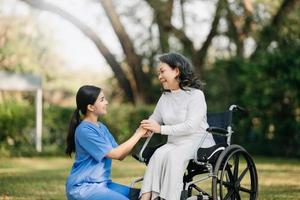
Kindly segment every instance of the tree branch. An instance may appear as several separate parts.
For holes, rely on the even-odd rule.
[[[281,5],[277,12],[273,17],[269,25],[266,25],[261,32],[259,37],[257,41],[257,46],[254,52],[252,53],[251,58],[254,58],[257,54],[260,51],[268,47],[270,43],[273,40],[277,37],[278,30],[281,25],[283,20],[290,12],[292,10],[297,7],[296,5],[300,3],[300,1],[298,0],[284,0]]]
[[[217,30],[218,26],[221,16],[221,12],[225,0],[219,0],[216,6],[216,9],[214,18],[212,22],[211,28],[209,33],[201,48],[197,51],[195,52],[195,56],[192,57],[197,58],[193,61],[196,67],[196,71],[198,75],[199,75],[203,73],[203,64],[204,64],[208,49],[214,36],[217,34]]]
[[[171,19],[173,11],[173,5],[174,1],[172,0],[163,1],[151,0],[146,0],[147,3],[151,6],[154,11],[156,15],[154,16],[158,26],[160,39],[160,43],[162,52],[167,52],[170,50],[168,41],[169,37],[172,27],[171,23]]]
[[[185,0],[180,0],[180,8],[181,14],[182,26],[182,30],[185,31],[186,27],[185,17],[184,6]]]
[[[226,17],[228,22],[229,28],[228,33],[230,38],[231,37],[235,43],[237,48],[236,52],[236,56],[237,55],[241,57],[243,56],[244,49],[243,40],[243,34],[238,26],[234,15],[229,6],[229,4],[227,0],[225,0],[225,7],[227,11],[227,15]]]
[[[150,81],[148,77],[142,70],[142,64],[140,56],[135,53],[134,46],[125,29],[119,18],[112,1],[110,0],[100,0],[100,2],[105,11],[118,38],[124,52],[126,56],[126,59],[133,73],[133,75],[137,89],[137,94],[135,95],[141,95],[141,102],[147,102],[147,95],[143,94],[147,91],[147,87],[149,87]]]
[[[281,24],[283,19],[284,19],[286,15],[290,13],[290,9],[291,10],[296,7],[296,4],[300,3],[300,1],[298,0],[284,0],[276,14],[274,16],[270,25],[273,27],[277,27]]]
[[[172,31],[171,31],[174,36],[181,41],[182,45],[183,43],[184,52],[188,54],[189,55],[193,55],[194,50],[193,41],[188,38],[183,29],[178,29],[172,25],[171,24]]]
[[[114,56],[108,49],[94,31],[87,26],[82,22],[70,14],[60,8],[49,3],[45,2],[42,0],[19,0],[26,3],[32,7],[43,10],[49,11],[58,15],[67,20],[74,25],[80,30],[92,41],[93,41],[99,51],[103,56],[107,62],[110,66],[116,77],[120,86],[123,90],[126,96],[129,101],[134,103],[135,102],[131,85],[124,72],[117,61],[116,60]]]
[[[252,29],[254,23],[253,20],[253,11],[252,0],[244,0],[244,4],[242,5],[244,5],[245,15],[245,23],[243,29],[243,31],[244,37],[248,37],[248,36]]]

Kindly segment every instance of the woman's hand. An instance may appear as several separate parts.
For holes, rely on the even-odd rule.
[[[147,131],[143,136],[143,138],[147,138],[151,136],[152,134],[153,136],[153,132],[149,130],[147,130]]]
[[[148,130],[145,129],[140,126],[135,132],[131,138],[126,141],[115,148],[114,148],[109,152],[107,153],[106,157],[108,157],[114,159],[123,160],[130,152],[139,140],[146,135],[147,135]]]
[[[161,132],[161,128],[160,123],[159,125],[156,121],[152,120],[144,120],[142,121],[141,122],[141,127],[145,129],[149,130],[155,133],[159,133]]]
[[[139,135],[141,137],[148,137],[147,134],[148,134],[148,130],[144,129],[143,127],[139,126],[137,130],[136,129],[135,134]]]

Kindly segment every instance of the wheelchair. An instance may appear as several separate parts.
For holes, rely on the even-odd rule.
[[[183,186],[180,200],[256,200],[258,197],[258,178],[255,164],[249,153],[242,147],[235,144],[231,144],[231,137],[233,133],[233,115],[238,112],[245,112],[244,109],[236,105],[231,105],[227,111],[220,113],[207,113],[207,121],[209,125],[207,129],[206,134],[199,143],[197,150],[194,154],[194,159],[190,160],[183,177]],[[156,149],[164,144],[161,144],[154,146],[149,145],[151,137],[148,137],[138,154],[132,154],[133,157],[147,165],[152,155]],[[216,145],[208,148],[201,148],[205,138],[209,133],[213,134]],[[201,189],[200,184],[211,180],[209,188]],[[138,182],[142,181],[142,178],[137,178],[131,184],[131,188]]]

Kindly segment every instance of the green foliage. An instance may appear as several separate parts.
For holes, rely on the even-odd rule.
[[[123,142],[131,136],[139,126],[141,120],[148,118],[152,112],[154,108],[153,106],[136,106],[124,104],[122,105],[112,106],[109,110],[107,115],[103,117],[103,121],[107,126],[118,142]]]
[[[65,65],[63,58],[55,52],[54,45],[55,42],[47,27],[41,27],[35,17],[30,15],[22,16],[14,16],[6,15],[0,12],[0,71],[22,74],[34,74],[41,77],[44,91],[44,99],[49,102],[58,101],[57,98],[56,93],[61,93],[61,96],[68,97],[75,87],[77,87],[79,78],[74,74],[64,67]],[[2,5],[3,4],[7,4],[0,1],[0,10]],[[81,77],[85,77],[87,75],[80,73]],[[80,78],[80,80],[84,79],[86,78]],[[87,77],[90,79],[93,77]]]
[[[29,104],[25,102],[21,102],[17,103],[14,101],[7,101],[7,102],[0,104],[0,117],[1,121],[0,126],[0,139],[1,143],[0,144],[1,148],[0,152],[6,154],[10,154],[5,150],[6,148],[13,149],[19,149],[23,148],[23,143],[32,143],[34,135],[34,111]]]
[[[268,155],[299,156],[300,152],[299,148],[300,142],[300,117],[299,104],[300,94],[299,90],[300,80],[300,46],[295,45],[282,49],[275,49],[271,52],[267,52],[261,53],[252,60],[248,59],[235,58],[225,61],[218,61],[215,65],[215,69],[208,73],[219,76],[220,79],[210,78],[208,86],[215,85],[208,93],[208,102],[212,101],[220,107],[235,103],[245,107],[250,111],[250,115],[245,119],[241,121],[240,128],[242,134],[236,134],[234,137],[251,151],[257,153]],[[221,102],[217,98],[224,97]]]
[[[31,156],[38,155],[35,150],[34,140],[35,134],[35,113],[34,108],[35,107],[24,101],[20,102],[9,101],[0,104],[0,155],[5,156]],[[65,147],[65,138],[67,133],[69,121],[74,108],[69,108],[50,105],[44,106],[43,113],[43,151],[42,155],[63,155]],[[149,117],[153,110],[153,106],[143,106],[135,107],[132,105],[120,105],[118,106],[113,106],[109,109],[109,113],[102,119],[99,120],[105,124],[106,124],[118,142],[123,142],[133,134],[139,125],[140,121]]]
[[[48,145],[48,150],[51,151],[51,145],[52,147],[52,151],[56,148],[63,154],[65,147],[65,139],[67,132],[68,128],[68,124],[74,109],[72,108],[61,107],[52,105],[49,105],[44,107],[44,111],[43,130],[43,145],[47,148]]]

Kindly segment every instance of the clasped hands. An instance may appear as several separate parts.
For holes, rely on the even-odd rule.
[[[140,124],[140,127],[147,130],[146,135],[145,133],[144,137],[148,137],[152,135],[154,133],[159,133],[161,132],[161,128],[160,123],[159,125],[156,121],[149,119],[145,120],[142,120]]]

